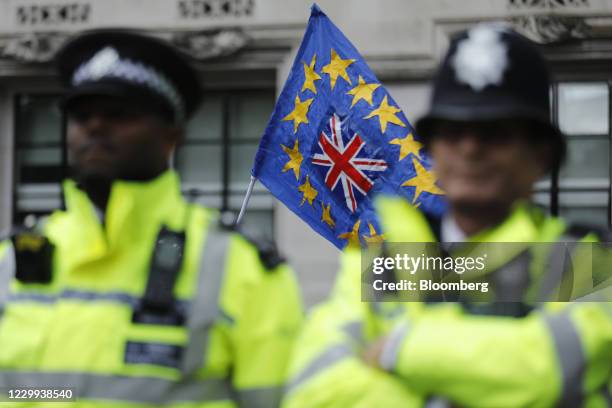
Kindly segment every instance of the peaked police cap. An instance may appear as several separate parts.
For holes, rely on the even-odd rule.
[[[92,96],[110,96],[130,99],[149,107],[156,106],[169,115],[175,122],[181,122],[189,118],[198,106],[202,95],[201,87],[196,73],[188,61],[188,57],[165,41],[132,30],[122,29],[98,29],[83,32],[70,40],[57,52],[56,61],[61,80],[68,89],[61,103],[66,107],[83,97]]]

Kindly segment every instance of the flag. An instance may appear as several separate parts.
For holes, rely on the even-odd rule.
[[[423,211],[438,214],[444,210],[444,199],[431,170],[431,161],[402,111],[352,44],[321,10],[314,3],[304,37],[287,80],[279,97],[256,154],[252,174],[277,198],[316,231],[340,249],[351,243],[355,245],[380,242],[385,238],[375,214],[372,197],[380,193],[401,195]]]

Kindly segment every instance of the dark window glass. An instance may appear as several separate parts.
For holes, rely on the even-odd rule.
[[[561,82],[554,85],[551,94],[554,108],[553,117],[556,123],[566,136],[568,152],[566,161],[552,179],[538,183],[535,196],[537,202],[548,208],[554,214],[558,214],[571,222],[610,225],[611,182],[610,95],[609,82]]]

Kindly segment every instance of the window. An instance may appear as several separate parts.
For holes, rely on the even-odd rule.
[[[63,117],[57,106],[58,96],[54,95],[19,94],[14,99],[15,114],[15,129],[16,133],[15,144],[15,188],[14,223],[20,223],[26,215],[31,214],[41,215],[61,206],[61,181],[66,175],[67,162],[65,146],[63,135]]]
[[[238,212],[250,178],[250,168],[261,137],[274,106],[275,97],[274,90],[206,91],[203,103],[189,124],[184,142],[175,152],[173,164],[181,176],[183,183],[183,193],[195,201],[217,209]],[[68,162],[64,133],[64,119],[57,105],[59,95],[22,94],[15,97],[15,158],[15,177],[14,222],[20,223],[27,214],[43,215],[61,207],[61,182],[68,174]],[[273,197],[259,184],[255,189],[244,220],[246,226],[267,236],[273,236]]]
[[[536,201],[548,208],[551,212],[559,215],[572,222],[610,225],[611,180],[610,105],[610,86],[608,82],[561,82],[554,85],[551,93],[552,99],[553,118],[566,137],[568,152],[565,162],[559,171],[547,181],[539,183],[536,190]]]
[[[201,204],[227,211],[238,213],[250,179],[250,172],[259,141],[274,107],[275,97],[273,90],[249,90],[247,91],[207,92],[204,97],[204,101],[189,125],[185,141],[177,150],[175,157],[175,165],[182,177],[184,192],[193,194]],[[245,227],[258,231],[270,237],[273,231],[273,198],[261,184],[256,184],[244,221]]]

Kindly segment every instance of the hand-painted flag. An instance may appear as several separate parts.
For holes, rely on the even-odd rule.
[[[444,207],[444,198],[431,171],[431,162],[405,116],[355,48],[342,33],[317,6],[313,4],[311,14],[303,40],[289,75],[261,141],[252,172],[276,197],[320,234],[341,249],[348,244],[364,244],[381,241],[383,236],[373,208],[372,198],[376,193],[400,194],[427,213],[440,213]]]

